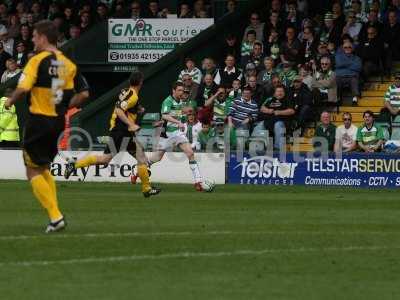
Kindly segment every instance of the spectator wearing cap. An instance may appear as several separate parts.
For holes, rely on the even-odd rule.
[[[368,110],[363,113],[364,124],[358,128],[357,133],[357,142],[360,149],[364,152],[369,153],[380,152],[385,140],[383,131],[381,127],[375,125],[374,120],[375,120],[373,112]]]
[[[253,50],[253,46],[256,41],[256,32],[253,30],[249,30],[247,33],[246,38],[242,41],[241,48],[241,57],[243,57],[251,54],[252,50]]]
[[[331,59],[327,56],[322,58],[320,63],[321,65],[321,69],[314,73],[311,84],[314,102],[320,105],[325,102],[332,103],[337,103],[337,94],[336,73],[332,70],[332,66]]]
[[[200,69],[196,67],[196,65],[193,59],[191,58],[186,58],[185,61],[185,67],[180,73],[178,77],[178,81],[183,81],[183,75],[188,74],[192,79],[192,81],[199,85],[201,82],[202,77],[202,73]]]
[[[233,80],[238,79],[238,80],[242,80],[243,75],[242,74],[242,70],[235,66],[236,63],[235,58],[233,55],[227,55],[225,59],[225,67],[222,69],[220,69],[217,76],[221,77],[220,85],[227,87],[231,87],[232,85]]]
[[[261,42],[263,42],[263,38],[265,23],[260,22],[260,17],[258,13],[254,12],[252,13],[251,13],[249,21],[250,23],[246,28],[243,36],[242,43],[247,41],[248,37],[248,32],[252,30],[255,34],[255,40],[257,40]]]
[[[339,46],[340,42],[340,38],[342,34],[342,29],[338,24],[334,22],[334,17],[332,13],[331,12],[327,12],[324,17],[324,23],[321,34],[320,39],[326,41],[327,43],[331,43],[335,45],[335,47]]]
[[[348,112],[343,112],[342,118],[343,124],[336,128],[335,140],[334,151],[337,152],[348,152],[353,151],[357,149],[357,127],[352,124],[352,115]]]
[[[297,39],[295,27],[291,26],[286,29],[286,39],[281,43],[280,48],[280,60],[283,62],[288,62],[290,61],[299,63],[302,59],[300,58],[302,46],[301,42]]]
[[[275,66],[274,61],[271,57],[265,57],[264,60],[263,65],[264,63],[264,69],[259,72],[257,76],[257,82],[262,85],[264,86],[269,82],[271,81],[273,75],[276,74]]]
[[[367,30],[367,39],[359,44],[356,50],[357,55],[361,58],[362,62],[363,71],[363,75],[365,79],[374,74],[376,74],[381,71],[380,64],[383,57],[384,52],[384,48],[383,41],[378,35],[376,28],[371,26]]]
[[[252,63],[250,62],[245,66],[244,81],[245,84],[248,84],[248,79],[249,81],[250,76],[257,76],[257,71],[256,66]]]
[[[392,119],[399,115],[400,111],[400,72],[399,72],[395,74],[395,82],[389,86],[384,96],[384,107],[381,111],[382,118],[386,121],[390,123],[392,122]]]
[[[256,41],[253,45],[253,48],[250,54],[245,56],[242,56],[241,63],[242,67],[244,68],[250,63],[251,63],[256,66],[257,73],[263,69],[263,61],[264,57],[262,48],[263,46],[261,42]]]
[[[250,87],[244,87],[242,94],[240,98],[234,100],[231,107],[228,117],[228,124],[230,128],[243,129],[250,129],[253,123],[257,120],[258,114],[258,107],[256,103],[252,99],[252,91]]]
[[[294,107],[294,103],[286,96],[286,91],[284,86],[277,86],[275,90],[273,97],[266,99],[262,105],[260,111],[262,113],[262,117],[264,121],[264,126],[269,132],[269,134],[274,136],[274,149],[281,151],[284,149],[286,141],[285,134],[286,136],[286,130],[295,113]]]
[[[279,73],[279,77],[282,84],[287,88],[289,88],[291,85],[293,80],[297,74],[295,70],[293,69],[294,63],[292,62],[283,62],[282,65],[282,69]]]
[[[360,73],[362,68],[361,59],[353,53],[353,45],[347,41],[342,45],[342,51],[337,51],[335,56],[336,68],[336,74],[337,90],[342,91],[345,86],[350,86],[353,99],[352,98],[353,105],[357,105],[358,99],[360,95],[359,85],[359,81]]]
[[[27,62],[28,61],[28,57],[27,56],[28,52],[26,48],[25,43],[22,41],[17,41],[16,48],[16,50],[13,57],[17,64],[19,68],[23,68]]]
[[[203,78],[202,82],[199,87],[196,97],[196,100],[198,107],[202,107],[207,100],[208,99],[217,92],[218,88],[218,86],[214,81],[212,74],[206,74]]]
[[[11,58],[6,61],[6,69],[1,76],[0,83],[4,83],[21,72],[21,70],[18,66],[16,62],[13,58]]]
[[[12,56],[13,55],[14,45],[14,39],[8,37],[8,32],[7,28],[3,25],[0,25],[0,42],[2,42],[4,50]]]
[[[237,39],[235,35],[231,33],[228,33],[225,37],[225,38],[220,51],[219,52],[221,55],[218,60],[222,65],[227,55],[231,55],[236,58],[234,59],[239,62],[241,57],[241,50],[240,43]]]
[[[331,116],[329,112],[323,110],[320,117],[320,124],[316,127],[315,134],[313,141],[313,147],[318,149],[324,152],[329,151],[333,151],[335,142],[336,132],[336,126],[331,123]]]
[[[312,107],[313,102],[312,98],[312,94],[308,87],[302,81],[302,77],[298,75],[293,79],[292,87],[289,91],[288,97],[290,102],[294,103],[294,108],[296,115],[297,128],[301,128],[301,137],[303,134],[306,126],[306,122],[312,120],[313,116]]]
[[[320,69],[321,68],[320,61],[321,63],[321,58],[324,57],[328,56],[329,57],[331,61],[331,66],[333,70],[335,67],[334,65],[335,59],[334,55],[331,54],[328,48],[328,44],[326,40],[325,39],[321,39],[318,46],[317,51],[317,52],[311,61],[310,61],[312,69],[315,71]]]

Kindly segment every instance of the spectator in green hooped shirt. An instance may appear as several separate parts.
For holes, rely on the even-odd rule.
[[[316,127],[315,136],[313,140],[313,147],[315,148],[324,147],[325,149],[319,149],[322,151],[333,151],[335,142],[336,131],[336,127],[335,125],[331,123],[331,120],[330,113],[326,111],[325,111],[321,113],[320,121],[322,122]],[[324,143],[322,143],[321,139],[325,139],[326,141],[325,146],[328,146],[327,150],[324,146]]]
[[[226,118],[230,111],[231,106],[232,102],[227,96],[226,90],[225,87],[219,87],[216,93],[206,100],[205,105],[207,107],[212,107],[213,111],[213,121],[214,123],[217,119],[221,119],[225,121]]]
[[[357,135],[357,140],[358,144],[362,151],[369,153],[377,152],[381,151],[384,141],[384,136],[382,128],[374,124],[374,115],[372,111],[368,110],[363,113],[364,124],[358,128]]]

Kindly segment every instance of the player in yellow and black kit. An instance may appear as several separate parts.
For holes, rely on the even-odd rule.
[[[58,33],[53,23],[49,21],[42,21],[34,24],[33,36],[32,40],[38,53],[29,60],[21,76],[16,90],[7,102],[5,107],[10,107],[25,94],[30,92],[29,117],[25,125],[23,141],[23,156],[27,172],[27,176],[30,181],[34,194],[48,213],[51,222],[46,229],[46,233],[62,230],[66,225],[64,218],[58,207],[55,182],[49,170],[49,166],[58,152],[57,141],[64,129],[65,112],[74,100],[74,82],[77,72],[77,66],[62,54],[56,47]]]
[[[156,195],[160,192],[160,189],[151,186],[149,180],[149,174],[147,168],[147,159],[145,155],[143,147],[135,138],[135,134],[140,128],[137,123],[138,119],[138,115],[140,108],[138,95],[143,83],[143,74],[140,72],[133,72],[129,80],[130,84],[129,88],[123,89],[120,93],[113,112],[110,122],[110,141],[103,155],[90,155],[78,161],[68,163],[64,176],[67,180],[76,169],[93,165],[99,165],[108,164],[117,153],[122,151],[126,151],[136,158],[138,165],[138,174],[142,183],[142,192],[145,197]]]

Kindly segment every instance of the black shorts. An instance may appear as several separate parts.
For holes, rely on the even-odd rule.
[[[64,131],[65,121],[64,116],[55,117],[51,117],[31,114],[27,120],[24,130],[23,145],[23,153],[25,165],[32,168],[49,165],[53,161],[58,152],[58,141]]]
[[[115,154],[119,152],[128,152],[132,154],[133,156],[136,151],[136,144],[134,140],[135,136],[135,134],[126,130],[114,129],[112,129],[109,134],[110,142],[111,144],[108,143],[104,153],[107,154],[113,153],[114,147],[116,152]]]

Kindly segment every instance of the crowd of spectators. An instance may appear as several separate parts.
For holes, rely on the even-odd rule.
[[[183,82],[188,100],[187,105],[191,107],[199,121],[211,132],[223,123],[226,128],[237,130],[248,130],[250,135],[267,130],[274,139],[274,149],[285,147],[287,134],[295,132],[302,136],[308,123],[317,119],[322,111],[331,107],[336,107],[343,102],[344,95],[343,91],[348,90],[352,104],[356,106],[361,96],[361,89],[369,76],[391,76],[393,60],[400,59],[400,0],[393,0],[388,3],[375,0],[328,1],[331,5],[311,15],[307,9],[309,1],[284,0],[272,0],[265,10],[251,13],[248,20],[248,25],[241,36],[232,31],[227,33],[218,57],[206,57],[200,63],[188,58],[178,80]],[[336,131],[329,125],[327,128],[318,128],[321,132],[330,134],[329,150],[334,150]],[[385,104],[387,113],[392,115],[399,113],[396,97],[394,109]],[[345,143],[345,149],[355,149],[353,144]],[[330,119],[326,115],[320,123],[327,124],[323,120]],[[342,128],[337,133],[344,135]],[[391,88],[397,92],[398,88]]]

